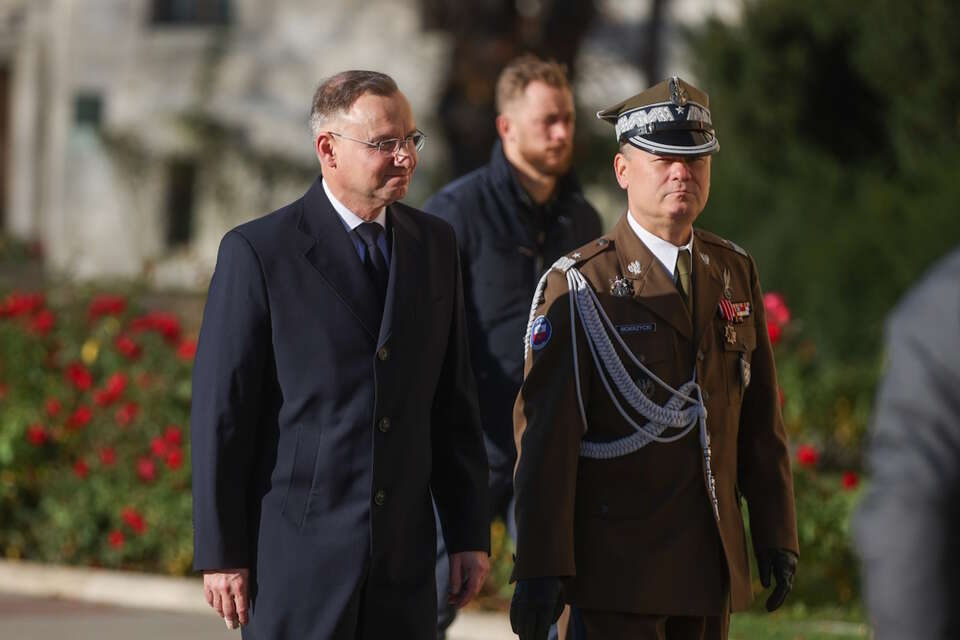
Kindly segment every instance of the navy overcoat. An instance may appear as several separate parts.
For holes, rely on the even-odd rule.
[[[392,251],[385,306],[381,317],[374,290],[346,229],[317,180],[303,197],[282,209],[231,230],[223,237],[208,295],[194,368],[191,425],[196,570],[250,567],[252,574],[251,619],[242,636],[247,639],[435,638],[436,600],[434,583],[435,527],[430,493],[435,499],[447,544],[452,551],[488,550],[487,468],[468,353],[458,257],[453,229],[441,220],[396,202],[386,210]]]

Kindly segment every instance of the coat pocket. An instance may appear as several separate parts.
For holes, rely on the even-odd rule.
[[[321,432],[320,428],[306,428],[301,424],[296,427],[296,435],[289,473],[288,484],[282,510],[284,517],[299,528],[303,525],[314,480],[316,460],[318,454]]]

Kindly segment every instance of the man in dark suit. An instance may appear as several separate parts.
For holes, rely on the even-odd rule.
[[[434,497],[451,556],[451,597],[461,606],[477,593],[488,572],[487,468],[464,327],[463,301],[454,229],[436,218],[397,203],[406,193],[423,141],[407,101],[390,77],[375,72],[347,71],[323,81],[314,96],[310,122],[322,174],[301,199],[273,213],[233,229],[223,238],[204,314],[195,365],[191,422],[196,569],[204,571],[205,598],[231,628],[244,624],[243,638],[284,639],[432,638],[435,634]]]
[[[877,398],[871,443],[867,454],[873,480],[855,518],[855,537],[863,562],[865,598],[877,640],[923,639],[936,640],[960,637],[960,615],[955,607],[960,591],[956,582],[958,557],[954,552],[960,533],[960,334],[960,250],[956,250],[940,262],[899,304],[887,324],[887,369]]]

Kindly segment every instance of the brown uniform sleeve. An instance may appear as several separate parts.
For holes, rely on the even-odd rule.
[[[763,297],[755,264],[751,258],[751,283],[757,343],[751,362],[751,381],[745,392],[740,417],[738,449],[738,475],[739,485],[748,505],[754,551],[767,548],[780,548],[799,553],[794,496],[788,445],[779,400],[778,384],[772,348],[767,328]]]
[[[518,458],[514,479],[518,540],[513,579],[555,576],[572,576],[576,574],[574,555],[574,512],[580,443],[585,430],[579,406],[574,373],[573,337],[571,333],[570,296],[565,276],[558,272],[550,272],[544,301],[537,310],[537,315],[544,314],[551,325],[551,336],[548,343],[538,350],[527,349],[524,381],[514,407],[514,424]],[[576,321],[577,355],[584,406],[588,406],[592,358],[584,339],[578,313]]]

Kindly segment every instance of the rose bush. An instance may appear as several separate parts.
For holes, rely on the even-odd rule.
[[[99,295],[54,306],[40,292],[6,294],[0,305],[0,552],[6,558],[24,558],[36,561],[127,568],[175,574],[189,573],[192,559],[188,421],[190,396],[190,374],[196,341],[185,334],[176,315],[164,312],[139,313],[125,296]]]

